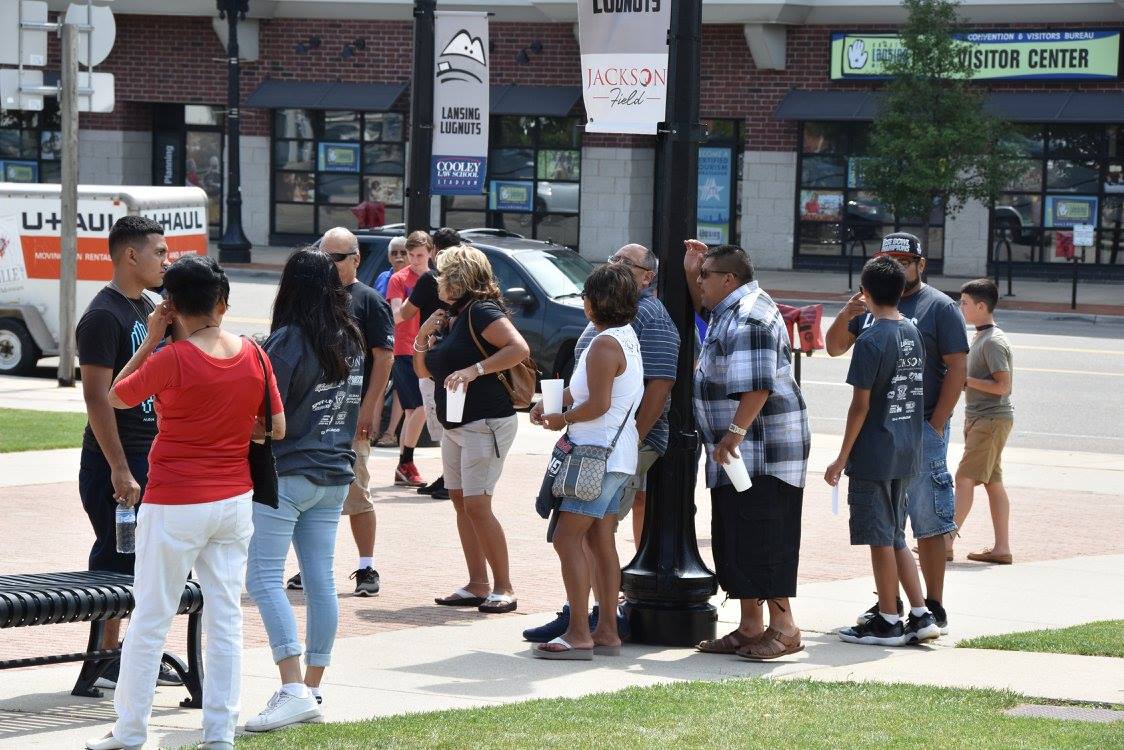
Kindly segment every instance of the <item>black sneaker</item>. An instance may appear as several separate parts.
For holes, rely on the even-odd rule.
[[[949,631],[948,624],[947,614],[945,609],[939,601],[929,599],[925,599],[925,604],[933,615],[935,623],[940,630],[940,635],[947,635]]]
[[[904,630],[907,643],[918,644],[939,638],[942,634],[930,610],[919,616],[910,613]]]
[[[157,686],[182,686],[183,682],[177,673],[165,664],[162,663],[160,669],[157,680]]]
[[[373,568],[369,566],[365,568],[356,570],[349,578],[356,580],[355,595],[364,597],[371,596],[377,596],[380,591],[380,577],[377,571]]]
[[[95,683],[95,687],[105,689],[115,689],[119,678],[120,660],[116,658]],[[182,680],[177,673],[165,664],[161,663],[157,679],[157,686],[173,687],[183,685]]]
[[[444,481],[442,475],[431,483],[417,488],[417,494],[432,495],[439,491],[444,491]]]
[[[858,625],[864,625],[877,615],[879,611],[879,606],[877,601],[873,606],[858,616],[856,623]],[[899,596],[896,601],[898,617],[904,616],[904,609],[903,602]]]
[[[443,485],[432,492],[430,496],[436,500],[449,500],[451,496],[449,492]]]
[[[303,590],[303,586],[301,576],[299,572],[289,579],[286,585],[286,588],[292,590]]]
[[[880,616],[875,616],[865,623],[842,629],[838,631],[839,638],[845,642],[866,645],[903,646],[907,642],[904,628],[901,619],[892,625]]]

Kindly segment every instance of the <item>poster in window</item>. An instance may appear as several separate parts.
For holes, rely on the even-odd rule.
[[[403,201],[403,179],[398,177],[380,175],[364,177],[366,200],[379,202],[391,205],[401,205]]]
[[[278,174],[278,180],[275,197],[278,201],[306,203],[312,203],[315,199],[315,184],[314,175],[310,173],[300,173],[287,172]]]
[[[1124,164],[1117,162],[1108,164],[1103,188],[1106,193],[1119,193],[1124,192]]]
[[[41,133],[41,158],[45,160],[59,160],[61,151],[61,133],[58,131],[45,131]]]
[[[489,210],[508,212],[531,212],[533,208],[533,181],[510,181],[492,180],[489,187]]]
[[[834,222],[842,219],[843,193],[838,191],[802,190],[800,201],[801,220],[807,221]]]
[[[358,173],[360,169],[360,148],[358,144],[322,142],[318,147],[318,167],[319,171],[350,173]]]
[[[13,161],[0,162],[0,167],[2,167],[4,180],[10,182],[16,182],[31,183],[38,182],[38,166],[35,162]]]
[[[539,150],[538,155],[537,179],[557,181],[578,181],[580,177],[580,152],[572,150]]]
[[[729,243],[729,233],[733,162],[733,149],[726,147],[700,147],[698,153],[697,235],[699,239],[709,245]]]
[[[1045,226],[1056,228],[1070,228],[1078,224],[1095,224],[1098,211],[1099,198],[1092,196],[1055,196],[1051,195],[1046,197],[1045,214]]]

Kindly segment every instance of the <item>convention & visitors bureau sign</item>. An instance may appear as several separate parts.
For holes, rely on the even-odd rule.
[[[489,133],[488,125],[490,99],[488,17],[486,13],[440,12],[435,15],[435,75],[433,133],[431,171],[431,192],[435,195],[480,195],[483,191],[486,177]]]
[[[971,32],[953,35],[961,42],[958,54],[966,58],[974,71],[972,80],[1118,80],[1120,64],[1120,30],[1012,30]],[[887,78],[886,64],[904,55],[905,51],[899,36],[892,34],[833,32],[831,40],[831,80],[843,80]]]

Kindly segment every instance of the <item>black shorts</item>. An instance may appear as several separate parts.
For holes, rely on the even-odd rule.
[[[135,555],[118,553],[116,549],[116,524],[115,511],[118,505],[115,499],[110,467],[102,453],[84,447],[80,457],[79,492],[82,504],[90,520],[95,536],[89,556],[88,568],[92,571],[104,571],[133,574]],[[126,454],[126,459],[133,476],[143,491],[147,483],[148,465],[148,454]]]
[[[772,476],[752,476],[752,488],[742,493],[737,493],[731,485],[724,485],[711,490],[712,502],[712,549],[719,584],[731,599],[769,599],[796,596],[796,590],[801,528],[803,490]]]
[[[904,532],[906,517],[906,490],[913,478],[909,477],[903,479],[881,480],[867,480],[850,478],[848,488],[850,543],[854,545],[882,546],[903,549],[907,546]]]
[[[396,355],[393,362],[392,377],[395,390],[398,396],[401,407],[405,410],[415,409],[423,406],[423,401],[419,385],[419,381],[413,365],[413,357],[408,355]]]

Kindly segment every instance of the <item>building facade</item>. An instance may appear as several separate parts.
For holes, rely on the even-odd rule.
[[[764,268],[834,268],[871,252],[883,234],[902,224],[862,185],[861,168],[882,80],[855,72],[859,40],[874,61],[905,16],[897,2],[817,0],[707,0],[703,7],[701,114],[708,132],[699,159],[699,235],[710,243],[737,242]],[[243,100],[241,156],[244,230],[254,244],[292,244],[338,224],[355,226],[352,207],[365,200],[383,203],[388,223],[403,220],[412,50],[412,3],[401,0],[341,3],[277,0],[251,4],[250,17],[240,25]],[[1036,0],[964,0],[961,14],[999,67],[1024,40],[1074,38],[1075,52],[1040,56],[1031,77],[978,80],[993,111],[1014,123],[1021,150],[1020,175],[993,205],[971,204],[954,216],[931,215],[925,244],[936,268],[955,275],[983,275],[995,251],[1007,258],[1006,237],[1019,274],[1064,273],[1072,223],[1093,223],[1097,244],[1086,258],[1091,274],[1124,278],[1124,85],[1120,80],[1119,50],[1124,8],[1117,0],[1049,3]],[[435,200],[433,221],[457,227],[492,226],[569,245],[592,259],[602,259],[626,241],[651,241],[656,163],[653,137],[584,133],[575,4],[526,0],[507,3],[458,3],[456,9],[491,10],[491,149],[486,193]],[[111,114],[82,114],[79,176],[83,183],[200,185],[212,196],[211,223],[217,237],[224,218],[225,24],[205,0],[117,1],[117,43],[100,70],[116,75],[116,106]],[[4,112],[0,118],[0,166],[6,179],[58,180],[58,112],[49,104],[42,113]],[[1104,45],[1116,44],[1114,64],[1105,65]]]

